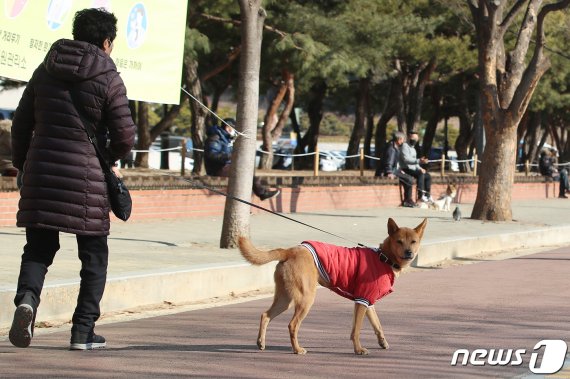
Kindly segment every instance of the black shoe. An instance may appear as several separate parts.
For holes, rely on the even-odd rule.
[[[9,334],[9,339],[12,344],[17,347],[24,348],[28,347],[30,345],[33,335],[33,331],[34,311],[32,306],[28,304],[22,303],[16,308],[12,325]]]
[[[267,191],[261,195],[259,196],[262,201],[270,199],[275,197],[279,195],[281,191],[280,190],[277,190],[273,191]]]
[[[104,337],[97,335],[92,331],[88,333],[76,331],[72,331],[72,334],[70,344],[70,350],[88,350],[104,348],[106,347],[106,342]]]
[[[412,201],[405,201],[402,203],[402,207],[405,207],[414,208],[418,207],[418,205]]]
[[[564,194],[561,195],[559,195],[559,198],[567,198],[569,197]]]

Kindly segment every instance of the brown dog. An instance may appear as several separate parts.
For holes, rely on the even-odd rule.
[[[274,301],[270,308],[262,314],[257,343],[260,350],[264,350],[266,330],[269,322],[294,304],[294,315],[289,324],[290,339],[295,354],[305,354],[306,350],[299,345],[297,336],[300,325],[308,313],[315,299],[317,283],[355,301],[354,315],[351,336],[356,354],[364,355],[369,353],[360,343],[360,332],[365,314],[377,335],[379,345],[385,349],[389,348],[373,303],[392,291],[392,283],[403,267],[408,266],[417,255],[427,222],[427,218],[414,229],[408,228],[401,228],[390,218],[388,222],[388,236],[379,249],[367,248],[344,248],[313,241],[309,241],[293,248],[262,251],[254,247],[246,237],[240,237],[239,242],[240,250],[245,259],[254,265],[262,265],[272,261],[279,261],[274,274],[275,284]]]

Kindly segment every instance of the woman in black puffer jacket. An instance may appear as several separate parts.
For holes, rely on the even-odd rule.
[[[44,61],[35,71],[27,86],[13,119],[12,133],[13,163],[23,176],[17,221],[17,226],[26,228],[27,243],[24,248],[15,303],[17,307],[10,336],[13,345],[27,347],[31,341],[33,324],[45,276],[59,247],[59,231],[77,235],[79,257],[82,262],[80,292],[73,320],[71,349],[87,349],[105,346],[104,338],[94,335],[93,328],[100,314],[99,305],[105,285],[108,256],[107,236],[110,228],[109,213],[110,209],[104,177],[95,149],[89,140],[75,104],[97,125],[96,137],[101,149],[106,151],[111,165],[130,151],[134,143],[135,128],[128,105],[125,87],[110,56],[117,29],[115,16],[101,9],[85,9],[76,14],[73,27],[74,40],[61,39],[53,44]]]

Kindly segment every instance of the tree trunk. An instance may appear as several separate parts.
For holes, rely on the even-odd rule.
[[[370,91],[368,91],[366,103],[367,107],[366,112],[366,131],[364,145],[364,151],[365,155],[369,156],[373,156],[372,151],[372,141],[374,133],[374,113],[371,100]],[[376,166],[370,158],[365,158],[366,168],[370,169]]]
[[[423,139],[422,146],[422,155],[428,157],[429,157],[429,152],[433,144],[433,141],[437,130],[438,122],[443,118],[442,109],[442,98],[440,85],[434,85],[431,92],[432,114],[427,123]]]
[[[469,159],[470,154],[469,149],[473,141],[473,132],[474,130],[473,119],[470,117],[468,109],[463,108],[463,109],[459,115],[459,134],[456,140],[455,147],[457,154],[457,159],[460,161],[465,161]],[[471,172],[471,165],[467,162],[461,162],[457,165],[459,165],[460,172],[465,173]]]
[[[477,35],[479,66],[481,112],[487,143],[481,164],[477,196],[471,218],[494,221],[510,221],[512,217],[511,205],[517,145],[517,126],[528,106],[538,82],[550,65],[548,58],[544,54],[544,20],[548,13],[566,8],[570,5],[570,0],[564,0],[541,6],[542,0],[518,1],[514,3],[504,0],[492,2],[488,1],[468,2],[473,17]],[[526,3],[527,7],[512,51],[505,53],[504,37]],[[531,43],[534,42],[534,50],[530,60],[525,59]],[[507,5],[511,4],[510,10],[505,12]],[[535,41],[531,41],[534,34]]]
[[[292,128],[297,137],[297,140],[299,140],[301,136],[301,130],[298,118],[297,117],[296,112],[292,111],[293,112],[290,112],[289,116]]]
[[[206,124],[206,119],[208,115],[207,110],[194,100],[190,98],[189,102],[191,113],[191,135],[193,146],[196,149],[204,150],[204,140]],[[189,92],[197,99],[203,100],[202,86],[198,74],[198,62],[193,59],[186,59],[185,65],[186,71],[186,86]],[[203,152],[195,151],[193,153],[194,165],[192,173],[198,175],[201,173],[203,162]]]
[[[137,117],[138,122],[137,135],[138,140],[137,147],[138,150],[148,150],[152,142],[148,117],[148,103],[140,101],[138,102]],[[146,151],[141,153],[137,153],[134,164],[136,168],[137,167],[148,168],[148,154]]]
[[[238,129],[247,136],[238,138],[235,142],[228,186],[228,194],[236,198],[251,199],[255,160],[257,119],[258,111],[260,59],[263,25],[266,15],[265,9],[261,8],[262,0],[239,0],[241,23],[242,52],[240,58],[237,111],[236,120]],[[226,198],[222,231],[220,242],[220,248],[236,248],[239,236],[249,236],[249,222],[250,206],[231,199]]]
[[[541,112],[527,112],[528,116],[526,119],[526,128],[524,128],[524,135],[521,137],[517,136],[517,141],[523,140],[523,144],[522,148],[523,152],[520,163],[524,164],[527,160],[531,163],[533,163],[537,160],[538,154],[538,145],[541,122]]]
[[[356,94],[357,100],[355,115],[355,122],[347,150],[347,156],[355,155],[359,154],[360,147],[360,143],[365,133],[365,124],[367,113],[367,94],[369,90],[370,78],[364,78],[359,81],[358,90]],[[346,169],[355,169],[359,168],[359,158],[351,158],[346,160]]]
[[[309,119],[309,128],[302,138],[298,139],[298,144],[294,151],[295,154],[299,154],[315,152],[318,142],[320,124],[323,117],[323,104],[327,89],[326,83],[323,81],[319,81],[311,87],[307,111]],[[314,165],[314,156],[307,156],[296,159],[296,167],[307,169],[312,169]]]
[[[417,131],[417,127],[420,119],[425,88],[430,79],[431,75],[436,67],[436,60],[433,59],[428,62],[424,62],[413,67],[402,63],[398,58],[393,65],[398,74],[399,85],[397,86],[396,99],[397,109],[396,113],[398,122],[398,130],[406,133],[413,130]]]
[[[513,188],[516,157],[516,125],[512,125],[508,128],[503,128],[501,131],[497,132],[486,126],[486,133],[493,136],[487,139],[487,143],[480,167],[477,197],[471,217],[475,219],[501,221],[512,220],[511,200],[512,186]]]
[[[376,127],[375,140],[375,156],[380,159],[384,156],[384,152],[386,147],[387,131],[386,131],[388,123],[396,114],[400,103],[397,99],[399,94],[401,94],[401,82],[399,76],[390,80],[389,94],[387,98],[384,108]]]
[[[563,141],[565,140],[564,135],[564,131],[566,127],[565,120],[562,120],[558,117],[552,116],[548,118],[548,124],[551,136],[553,140],[554,145],[560,154],[563,154],[564,146]]]
[[[460,88],[457,96],[458,100],[457,109],[457,115],[459,119],[459,134],[456,140],[455,148],[459,162],[468,160],[471,155],[469,150],[471,145],[473,144],[475,131],[475,122],[476,120],[469,108],[469,103],[467,99],[467,95],[469,90],[468,78],[464,75],[460,75]],[[460,162],[459,165],[460,172],[465,173],[471,172],[471,167],[469,162]]]
[[[421,116],[425,88],[430,79],[431,75],[437,66],[435,57],[428,62],[419,65],[416,69],[412,70],[411,76],[408,81],[410,88],[405,91],[409,95],[404,99],[407,103],[406,122],[408,131],[414,130],[418,131],[418,126]]]
[[[281,136],[286,122],[290,115],[292,111],[295,100],[295,88],[294,75],[287,72],[286,79],[286,83],[287,89],[285,105],[280,115],[277,123],[275,127],[271,133],[271,137],[273,141],[278,140]]]
[[[286,70],[283,70],[281,82],[275,96],[271,100],[264,120],[264,124],[262,130],[262,136],[263,142],[260,150],[265,152],[261,157],[259,166],[263,169],[271,169],[273,162],[273,155],[272,144],[274,140],[279,138],[287,118],[291,111],[294,101],[294,82],[293,75]],[[287,96],[287,103],[280,115],[278,115],[280,106],[284,101]]]

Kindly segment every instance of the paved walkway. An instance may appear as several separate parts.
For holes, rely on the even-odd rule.
[[[380,350],[368,322],[364,323],[360,340],[370,353],[367,357],[354,355],[349,337],[354,306],[351,302],[325,289],[319,289],[315,303],[301,327],[299,335],[300,342],[309,352],[304,356],[292,355],[287,326],[292,314],[291,310],[274,320],[268,328],[266,351],[258,351],[255,343],[261,314],[272,303],[269,298],[217,307],[110,324],[98,323],[97,331],[107,339],[107,349],[87,352],[68,352],[69,326],[56,332],[37,334],[28,349],[16,349],[7,341],[0,341],[0,377],[5,378],[229,378],[324,378],[328,379],[367,378],[531,378],[529,369],[532,353],[545,357],[544,347],[537,352],[533,349],[538,342],[546,339],[570,341],[568,318],[570,311],[570,294],[568,283],[569,247],[511,259],[481,262],[442,269],[424,269],[402,275],[396,280],[394,293],[378,302],[376,307],[390,346],[389,350]],[[494,361],[500,353],[503,365],[474,365],[460,357],[458,366],[451,365],[455,351],[460,349],[474,352],[478,349],[495,349]],[[570,359],[564,369],[550,378],[568,378],[570,374]],[[517,365],[513,351],[523,349],[522,364]],[[480,356],[479,362],[488,360]]]
[[[166,302],[180,304],[238,295],[242,293],[272,288],[272,266],[253,267],[245,263],[237,251],[218,248],[222,224],[222,216],[218,218],[174,220],[160,220],[132,223],[113,222],[110,239],[110,262],[107,288],[102,305],[103,313]],[[251,219],[251,236],[254,243],[261,247],[283,247],[292,246],[306,239],[315,239],[342,245],[353,245],[358,242],[375,246],[385,238],[387,218],[393,217],[400,226],[415,227],[426,216],[429,220],[417,266],[429,266],[444,259],[468,257],[482,253],[526,247],[570,245],[570,199],[550,199],[539,201],[513,203],[514,221],[497,223],[468,220],[473,205],[460,204],[464,218],[459,222],[454,222],[450,213],[430,210],[402,208],[386,208],[363,210],[342,210],[314,213],[295,214],[291,217],[347,238],[354,242],[345,241],[270,214],[253,215]],[[61,234],[61,248],[48,274],[37,320],[50,321],[69,321],[75,302],[80,264],[76,256],[75,237]],[[24,230],[14,227],[2,227],[0,231],[2,242],[0,249],[0,337],[5,336],[13,315],[12,300],[16,284],[20,257],[25,238]]]

